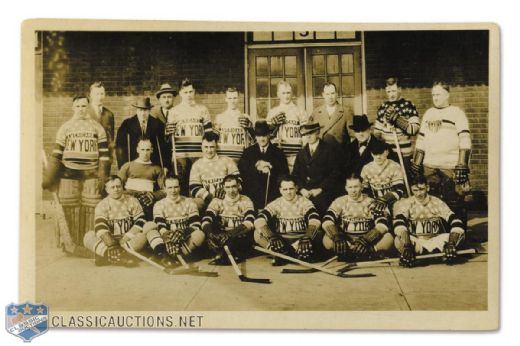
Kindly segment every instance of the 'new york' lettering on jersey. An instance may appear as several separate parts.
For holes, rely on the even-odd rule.
[[[252,229],[253,227],[255,217],[253,204],[250,198],[244,195],[239,195],[235,200],[225,197],[224,199],[214,198],[208,206],[203,222],[210,222],[212,223],[219,222],[220,229],[226,231],[231,231],[243,223],[247,228]]]
[[[284,112],[286,120],[284,124],[278,126],[275,138],[272,142],[278,145],[284,152],[286,156],[295,156],[302,147],[303,144],[300,132],[300,125],[307,123],[308,118],[305,111],[299,109],[295,104],[292,103],[288,105],[280,105],[271,109],[268,113],[266,120],[268,124],[272,124],[272,118],[281,112]]]
[[[370,189],[374,192],[374,197],[383,197],[388,192],[397,192],[400,197],[404,193],[401,190],[404,185],[404,181],[401,168],[399,164],[391,160],[387,160],[383,166],[380,166],[373,161],[364,166],[361,172],[361,176],[363,180],[363,188]]]
[[[182,158],[197,158],[202,156],[201,146],[202,140],[205,130],[211,128],[211,122],[209,112],[205,106],[197,104],[192,104],[192,105],[181,103],[173,108],[168,115],[168,122],[176,123],[175,142],[176,156]]]
[[[141,227],[144,225],[144,216],[142,208],[138,200],[132,196],[126,195],[122,195],[122,197],[118,200],[108,197],[99,202],[95,209],[95,231],[98,236],[104,232],[109,232],[117,238],[122,237],[134,225]]]
[[[64,167],[76,170],[86,170],[98,168],[98,160],[109,160],[109,154],[107,138],[105,131],[101,125],[96,121],[90,118],[83,119],[73,118],[63,124],[57,132],[55,147],[53,151],[53,155],[63,162]]]
[[[244,114],[237,110],[233,111],[229,110],[216,116],[214,124],[215,129],[220,132],[220,136],[217,148],[217,153],[222,156],[226,156],[236,160],[240,159],[241,156],[244,149],[251,145],[253,140],[247,131],[240,125],[239,118],[242,117],[249,119],[248,115]]]
[[[185,231],[189,226],[200,230],[201,224],[200,218],[196,204],[191,198],[187,198],[183,196],[179,196],[178,200],[173,200],[168,197],[164,198],[156,203],[153,209],[154,221],[158,226],[160,232],[163,233],[168,230],[176,231],[177,230]]]

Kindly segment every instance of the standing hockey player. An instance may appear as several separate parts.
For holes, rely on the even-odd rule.
[[[212,125],[209,112],[206,106],[195,103],[195,89],[193,83],[190,79],[186,78],[179,83],[179,94],[181,98],[181,103],[174,107],[169,113],[166,126],[166,136],[172,142],[173,148],[170,146],[173,152],[172,160],[176,159],[177,174],[181,180],[181,192],[188,195],[188,184],[191,168],[195,160],[202,156],[201,148],[202,138],[205,132],[211,131]]]
[[[456,260],[456,250],[464,238],[464,226],[462,222],[442,200],[429,194],[429,185],[424,177],[419,176],[412,181],[411,189],[413,196],[399,201],[394,205],[394,221],[395,245],[401,255],[400,264],[406,267],[413,267],[415,263],[415,256],[425,252],[444,251],[447,264],[453,264]]]
[[[297,153],[302,147],[302,138],[300,134],[300,125],[306,123],[308,118],[305,112],[297,107],[292,100],[292,86],[286,81],[279,81],[277,88],[277,94],[280,104],[269,111],[266,119],[268,123],[273,129],[272,133],[275,138],[273,142],[283,150],[287,159],[290,172],[292,172]]]
[[[297,194],[297,186],[294,177],[290,176],[282,176],[279,180],[279,187],[281,196],[269,204],[260,212],[255,222],[255,231],[254,235],[256,243],[263,247],[279,253],[287,254],[291,254],[295,253],[301,260],[312,261],[317,258],[317,253],[322,246],[323,235],[320,229],[321,222],[317,211],[311,201],[304,197]],[[277,259],[273,262],[274,265],[283,264],[284,262]],[[297,247],[295,252],[293,246]]]
[[[169,115],[173,110],[175,97],[177,95],[177,91],[172,88],[170,84],[164,83],[166,84],[162,84],[159,91],[157,91],[155,95],[159,102],[159,104],[152,108],[151,113],[152,116],[159,120],[164,124],[166,123]]]
[[[229,175],[224,178],[223,182],[225,194],[223,198],[214,198],[209,205],[203,219],[203,229],[207,239],[209,248],[216,254],[214,261],[217,264],[228,264],[229,260],[223,249],[224,245],[228,245],[235,255],[240,259],[253,244],[253,235],[255,216],[253,202],[246,196],[240,194],[241,187],[239,178],[235,175]]]
[[[397,78],[387,78],[385,90],[388,99],[379,106],[374,127],[374,135],[390,145],[393,152],[397,153],[397,147],[395,142],[394,131],[397,137],[406,170],[408,173],[412,154],[412,137],[417,135],[419,131],[420,125],[419,115],[414,104],[412,102],[401,97],[401,89]]]
[[[279,189],[277,181],[280,176],[288,174],[288,167],[286,158],[282,150],[271,143],[269,125],[264,121],[256,121],[254,129],[255,137],[257,143],[245,149],[238,165],[243,183],[243,193],[252,199],[256,210],[263,208],[269,203],[280,196]]]
[[[237,109],[239,93],[236,88],[227,88],[225,100],[227,104],[227,109],[223,113],[216,115],[214,123],[214,128],[220,135],[217,151],[218,155],[231,157],[237,164],[244,149],[250,146],[253,140],[253,133],[252,124],[249,115],[243,113]]]
[[[125,163],[119,171],[118,175],[121,179],[127,193],[137,198],[141,204],[147,221],[151,221],[153,216],[153,204],[164,197],[163,184],[164,173],[160,166],[153,164],[150,159],[153,152],[153,147],[149,139],[141,139],[137,145],[138,158],[133,161]]]
[[[180,194],[180,187],[179,178],[173,174],[169,174],[165,180],[165,185],[166,197],[155,204],[153,210],[155,227],[162,237],[154,239],[154,243],[158,244],[165,243],[168,255],[175,257],[178,253],[187,256],[204,243],[205,236],[201,229],[201,221],[197,207],[193,199],[185,197]]]
[[[42,188],[54,191],[58,184],[58,194],[72,238],[75,244],[80,244],[86,231],[94,228],[94,209],[101,198],[100,192],[104,184],[104,179],[108,176],[110,168],[109,150],[105,130],[97,121],[89,117],[88,113],[89,99],[84,96],[75,96],[72,102],[73,117],[60,127],[57,133],[55,146],[42,182]]]
[[[412,175],[418,176],[423,172],[431,188],[431,194],[439,197],[448,204],[458,217],[466,224],[467,212],[464,203],[465,195],[470,192],[469,173],[469,163],[472,144],[469,129],[468,121],[463,110],[456,106],[450,105],[449,99],[450,86],[443,82],[436,82],[432,89],[433,107],[427,110],[423,117],[414,155],[411,166]]]
[[[202,144],[202,149],[203,157],[198,160],[194,163],[190,173],[189,186],[191,195],[195,200],[200,211],[206,207],[214,197],[224,198],[223,180],[228,175],[240,175],[237,166],[233,160],[228,157],[217,155],[217,149],[218,135],[213,132],[209,132],[203,135]]]
[[[348,194],[338,198],[333,201],[326,213],[322,224],[325,234],[323,241],[325,249],[331,250],[342,259],[346,259],[354,257],[360,258],[377,254],[383,254],[392,248],[393,244],[393,237],[389,232],[388,215],[375,215],[372,211],[372,206],[374,200],[362,192],[362,181],[360,176],[354,174],[347,178],[345,188]]]
[[[401,198],[404,194],[405,189],[403,176],[401,168],[397,162],[388,159],[389,149],[386,143],[376,143],[371,150],[373,161],[364,166],[361,172],[361,177],[363,181],[364,190],[370,193],[374,199],[373,207],[375,213],[383,213],[387,207],[391,209],[394,202]]]

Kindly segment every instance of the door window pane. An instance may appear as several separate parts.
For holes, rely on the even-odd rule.
[[[259,76],[267,76],[268,74],[268,58],[266,57],[256,57],[256,75]]]
[[[256,96],[259,97],[268,97],[269,95],[269,90],[268,92],[269,84],[269,80],[266,78],[259,78],[257,79],[256,90]]]
[[[286,56],[285,59],[285,76],[296,76],[297,72],[297,69],[296,56]]]
[[[354,69],[353,68],[353,55],[351,54],[343,54],[341,59],[342,61],[342,73],[353,73]]]
[[[313,77],[313,96],[317,97],[321,97],[322,92],[323,90],[323,86],[326,81],[326,78],[324,77]]]
[[[324,75],[325,73],[325,59],[324,55],[315,55],[312,57],[313,69],[313,75]]]
[[[354,91],[355,93],[354,86],[354,77],[352,76],[342,76],[342,95],[345,96],[354,96]]]
[[[336,87],[336,95],[337,97],[341,95],[341,87],[340,80],[339,76],[334,76],[330,77],[329,75],[328,80],[328,81],[334,83],[334,84]]]
[[[271,57],[271,76],[283,76],[283,57],[279,56],[275,56]]]
[[[327,58],[327,74],[338,74],[339,72],[339,59],[338,55],[328,55]]]

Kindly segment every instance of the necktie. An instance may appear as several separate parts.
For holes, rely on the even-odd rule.
[[[368,143],[367,142],[366,140],[365,142],[363,142],[359,143],[359,154],[362,155],[366,148]]]
[[[141,128],[143,136],[146,134],[146,121],[147,120],[143,119],[141,121]]]

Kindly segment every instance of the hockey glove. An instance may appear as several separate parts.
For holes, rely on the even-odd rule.
[[[239,123],[242,128],[250,128],[252,125],[251,121],[246,117],[244,116],[242,116],[238,118],[239,122]]]
[[[349,246],[345,235],[339,233],[335,235],[333,239],[334,245],[333,250],[334,248],[334,253],[339,256],[345,256],[348,254],[349,250]]]
[[[171,238],[171,242],[178,246],[183,244],[186,238],[186,231],[188,231],[189,230],[184,231],[180,229],[176,229],[176,230],[172,232]]]
[[[411,268],[415,266],[416,257],[415,252],[414,246],[410,243],[411,244],[405,244],[404,247],[403,251],[400,257],[400,265],[404,267]]]
[[[170,137],[170,136],[175,134],[177,123],[175,122],[167,122],[165,126],[165,135],[166,137]]]
[[[443,249],[445,254],[446,264],[451,265],[455,263],[456,262],[457,254],[456,247],[454,243],[449,241],[444,245],[444,249]]]
[[[106,251],[106,255],[107,261],[111,264],[118,264],[121,262],[121,258],[123,253],[123,249],[118,245],[112,245],[114,246],[109,246]]]
[[[375,198],[371,205],[371,210],[374,216],[379,216],[384,215],[385,211],[387,207],[387,203],[385,199],[383,198]]]
[[[55,157],[51,155],[48,160],[48,165],[44,171],[42,183],[42,188],[53,192],[55,191],[59,183],[62,172],[64,167],[63,168],[62,162]]]
[[[386,109],[384,113],[384,116],[386,120],[389,124],[394,125],[396,121],[399,116],[398,110],[392,105],[389,105]]]
[[[311,239],[307,237],[302,237],[299,241],[298,247],[296,252],[298,256],[298,258],[304,261],[306,261],[312,257],[313,253],[314,253]]]
[[[454,178],[455,184],[459,185],[463,185],[469,181],[469,175],[470,171],[468,166],[462,165],[459,164],[455,166],[454,173]]]
[[[281,112],[279,113],[273,117],[271,121],[273,125],[277,125],[276,126],[284,124],[286,121],[286,117],[285,112]]]
[[[274,236],[269,239],[268,245],[268,249],[274,252],[281,253],[286,253],[287,246],[284,240],[277,236]]]

